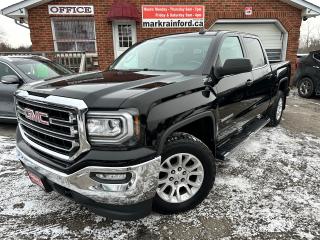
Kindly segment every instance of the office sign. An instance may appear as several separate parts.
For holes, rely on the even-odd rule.
[[[93,5],[49,5],[48,8],[49,14],[52,15],[93,15],[94,13],[94,9]]]
[[[147,28],[192,28],[190,27],[199,28],[204,27],[205,9],[205,5],[142,5],[142,27]]]

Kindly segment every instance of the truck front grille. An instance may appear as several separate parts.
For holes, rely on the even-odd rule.
[[[30,145],[38,150],[55,158],[63,160],[71,161],[84,151],[89,150],[89,145],[85,137],[84,139],[85,133],[84,122],[80,115],[84,113],[75,106],[73,107],[68,106],[68,102],[65,102],[66,106],[54,104],[50,102],[32,101],[32,97],[27,99],[21,98],[17,96],[16,99],[16,109],[19,127],[23,137]],[[57,99],[62,97],[53,97]]]

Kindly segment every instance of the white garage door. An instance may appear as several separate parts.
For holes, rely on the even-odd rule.
[[[284,35],[276,24],[272,23],[264,23],[260,24],[254,23],[216,23],[210,30],[227,30],[243,32],[254,34],[259,36],[267,53],[269,60],[273,62],[282,60],[282,50]]]

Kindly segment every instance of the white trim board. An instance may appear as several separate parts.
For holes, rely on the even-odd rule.
[[[1,10],[1,14],[6,16],[9,17],[13,18],[17,17],[14,13],[18,11],[19,10],[25,11],[26,13],[24,16],[27,18],[27,9],[47,3],[53,1],[51,0],[26,0],[22,1],[7,7]],[[279,0],[300,9],[304,10],[302,13],[303,17],[306,14],[312,14],[312,16],[320,15],[320,4],[316,5],[311,3],[306,0]]]

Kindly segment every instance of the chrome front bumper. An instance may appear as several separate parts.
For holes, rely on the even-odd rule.
[[[55,170],[44,165],[30,158],[17,147],[17,157],[26,167],[42,175],[50,181],[87,197],[99,203],[119,205],[129,205],[138,203],[152,198],[155,196],[158,180],[161,158],[160,156],[141,164],[127,167],[105,167],[89,166],[69,175]],[[131,178],[128,182],[119,184],[120,183],[102,183],[95,180],[89,175],[94,172],[103,173],[122,173],[127,172],[132,174]]]

